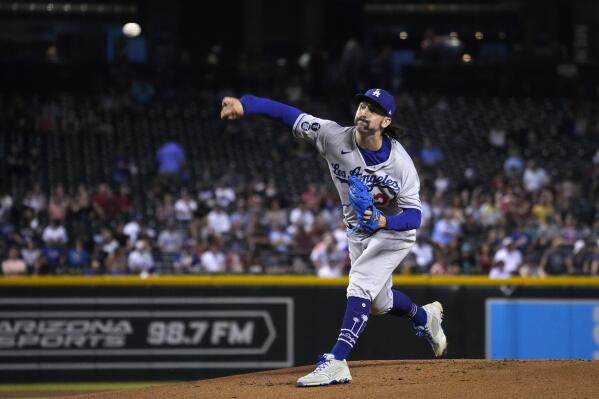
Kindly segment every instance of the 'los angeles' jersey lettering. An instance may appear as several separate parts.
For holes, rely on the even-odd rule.
[[[355,127],[342,127],[335,122],[314,117],[306,114],[301,114],[296,121],[293,130],[294,137],[303,139],[316,147],[319,152],[327,161],[332,179],[340,196],[341,204],[349,204],[348,185],[348,176],[357,176],[365,183],[377,207],[386,215],[395,215],[401,212],[403,208],[421,208],[419,193],[420,184],[417,172],[410,157],[399,142],[392,140],[389,158],[381,164],[367,166],[355,142]],[[355,215],[351,207],[344,207],[344,218],[347,224],[356,225]],[[304,128],[316,124],[318,129]]]

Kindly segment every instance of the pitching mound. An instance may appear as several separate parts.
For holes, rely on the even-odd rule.
[[[432,360],[428,361],[371,361],[349,362],[353,380],[350,384],[322,387],[296,388],[294,383],[298,377],[312,370],[312,366],[278,370],[141,389],[125,391],[117,391],[75,396],[68,398],[111,399],[159,399],[163,398],[192,399],[250,399],[313,398],[317,399],[412,398],[424,399],[429,398],[463,399],[468,398],[596,398],[599,391],[599,362],[583,361],[498,361],[476,360]]]

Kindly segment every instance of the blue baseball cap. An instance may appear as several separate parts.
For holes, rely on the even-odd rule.
[[[371,101],[379,105],[383,110],[388,117],[392,117],[395,113],[396,109],[396,105],[395,98],[387,91],[383,89],[377,88],[373,88],[368,90],[363,94],[356,94],[355,98],[359,101]]]

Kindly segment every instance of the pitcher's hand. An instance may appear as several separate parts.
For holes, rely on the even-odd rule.
[[[224,97],[222,101],[222,107],[220,117],[224,120],[232,120],[239,119],[244,116],[244,112],[243,107],[239,99],[234,97]]]

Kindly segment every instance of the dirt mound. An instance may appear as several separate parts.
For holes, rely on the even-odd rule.
[[[163,398],[192,399],[258,399],[305,398],[326,399],[405,398],[445,398],[449,399],[484,398],[596,398],[599,391],[599,362],[585,361],[498,361],[476,360],[433,360],[429,361],[369,361],[349,362],[353,380],[350,384],[323,387],[295,388],[295,379],[312,370],[313,366],[277,370],[133,390],[108,392],[67,397],[82,399],[159,399]]]

